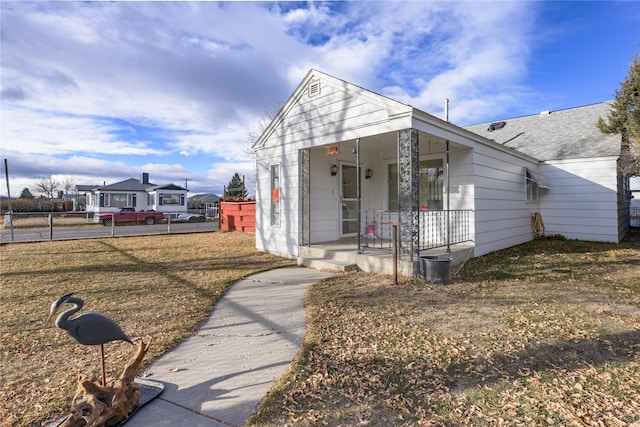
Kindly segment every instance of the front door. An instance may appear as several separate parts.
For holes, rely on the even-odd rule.
[[[356,164],[340,163],[340,202],[339,211],[341,236],[343,237],[357,235],[358,222],[357,175],[357,169]]]

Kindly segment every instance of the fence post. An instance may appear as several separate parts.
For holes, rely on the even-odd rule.
[[[111,224],[111,237],[114,237],[115,235],[115,215],[112,211],[111,216],[112,219]]]
[[[53,218],[52,214],[49,214],[48,217],[49,235],[49,240],[53,240]]]

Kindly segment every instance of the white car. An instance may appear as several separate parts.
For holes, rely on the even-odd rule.
[[[200,214],[181,213],[179,214],[171,214],[170,219],[171,222],[187,222],[192,223],[205,222],[206,218],[205,216]]]

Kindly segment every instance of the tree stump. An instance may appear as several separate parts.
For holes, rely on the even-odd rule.
[[[126,419],[129,414],[135,409],[139,402],[140,397],[139,386],[135,381],[142,361],[150,346],[151,341],[146,346],[142,340],[138,344],[138,349],[136,353],[128,362],[119,379],[110,381],[103,387],[100,381],[94,377],[90,378],[86,375],[80,374],[78,378],[78,387],[74,396],[69,416],[60,427],[103,427],[113,426]]]

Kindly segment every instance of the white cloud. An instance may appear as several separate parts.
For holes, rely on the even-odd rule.
[[[68,114],[49,111],[40,111],[29,109],[7,108],[2,110],[3,120],[1,132],[4,153],[18,153],[24,155],[72,155],[78,153],[133,155],[158,155],[166,152],[152,145],[151,141],[133,141],[120,139],[116,134],[123,128],[104,118],[84,116],[73,116]]]
[[[283,103],[311,67],[437,114],[446,96],[452,100],[452,119],[469,119],[483,109],[510,105],[524,89],[520,85],[528,57],[533,8],[530,3],[421,2],[325,2],[321,3],[213,2],[4,2],[14,10],[2,14],[3,59],[2,64],[2,149],[16,158],[29,157],[44,171],[55,172],[41,155],[83,179],[87,176],[77,166],[93,167],[91,176],[111,181],[139,175],[143,170],[164,181],[189,177],[209,191],[226,184],[237,167],[249,177],[255,168],[246,159],[246,138],[266,109]],[[136,133],[134,127],[154,128],[151,134]]]

